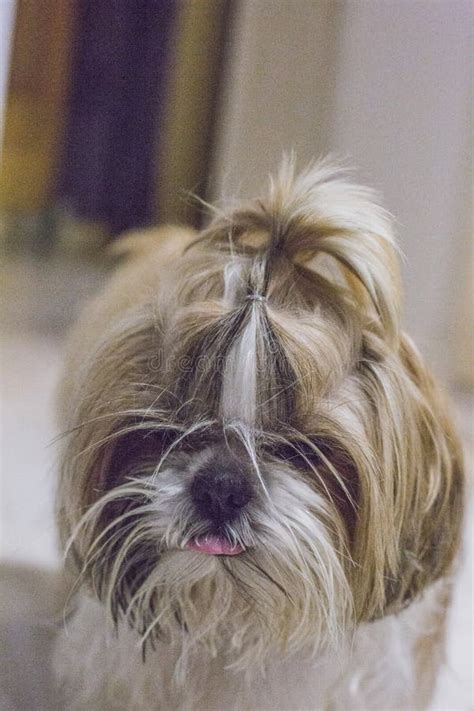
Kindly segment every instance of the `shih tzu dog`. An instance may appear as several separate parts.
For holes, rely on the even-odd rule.
[[[87,308],[71,340],[61,396],[62,416],[68,427],[61,464],[57,514],[68,563],[75,580],[65,626],[56,644],[55,665],[70,709],[113,711],[189,709],[200,710],[418,709],[428,705],[443,650],[444,621],[450,594],[449,578],[458,548],[463,505],[463,475],[460,449],[442,397],[410,339],[400,329],[400,282],[390,218],[371,196],[323,161],[297,176],[291,161],[286,161],[264,197],[221,213],[216,209],[209,227],[200,233],[174,227],[124,238],[119,245],[125,260],[103,293]]]

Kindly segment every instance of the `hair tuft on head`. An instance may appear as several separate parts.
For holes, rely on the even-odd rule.
[[[285,157],[276,176],[269,179],[269,188],[265,196],[239,206],[224,217],[216,217],[198,242],[206,242],[232,254],[250,256],[251,266],[248,273],[248,292],[267,296],[275,275],[296,267],[299,274],[311,272],[322,275],[344,288],[359,310],[364,310],[380,324],[389,340],[398,343],[400,312],[400,290],[397,255],[390,217],[386,210],[379,206],[372,190],[355,185],[347,180],[342,169],[334,167],[328,160],[319,160],[300,173],[296,173],[294,157]],[[331,261],[337,265],[336,275],[330,265]]]

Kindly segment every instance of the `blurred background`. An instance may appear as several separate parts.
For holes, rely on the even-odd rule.
[[[57,562],[52,509],[55,446],[51,442],[62,426],[54,420],[53,390],[58,377],[65,332],[86,297],[102,285],[110,266],[106,248],[122,231],[164,222],[185,222],[200,227],[207,218],[190,193],[206,200],[258,193],[286,150],[295,149],[300,165],[330,152],[357,168],[358,179],[378,189],[397,222],[406,288],[405,323],[429,362],[453,394],[459,421],[466,440],[472,439],[473,366],[472,133],[471,114],[473,4],[465,0],[88,0],[0,0],[0,132],[2,139],[0,178],[0,228],[2,331],[2,450],[0,556],[52,566]]]

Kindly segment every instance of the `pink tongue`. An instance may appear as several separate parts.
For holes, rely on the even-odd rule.
[[[192,539],[188,542],[186,548],[211,555],[237,555],[243,552],[244,548],[239,544],[232,544],[225,539],[217,536],[206,536],[205,538],[199,539]]]

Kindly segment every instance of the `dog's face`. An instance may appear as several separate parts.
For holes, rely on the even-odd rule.
[[[189,644],[203,644],[213,652],[224,642],[236,664],[247,668],[277,647],[290,652],[307,645],[317,647],[336,640],[341,631],[398,609],[449,569],[458,541],[462,486],[457,445],[432,382],[412,345],[399,329],[399,287],[388,219],[365,192],[333,177],[324,165],[296,179],[287,165],[266,199],[216,219],[200,238],[158,274],[156,286],[111,324],[104,323],[104,335],[75,374],[76,395],[70,405],[72,421],[63,463],[59,500],[60,525],[82,580],[102,600],[116,621],[124,617],[139,631],[143,643],[186,636]]]

